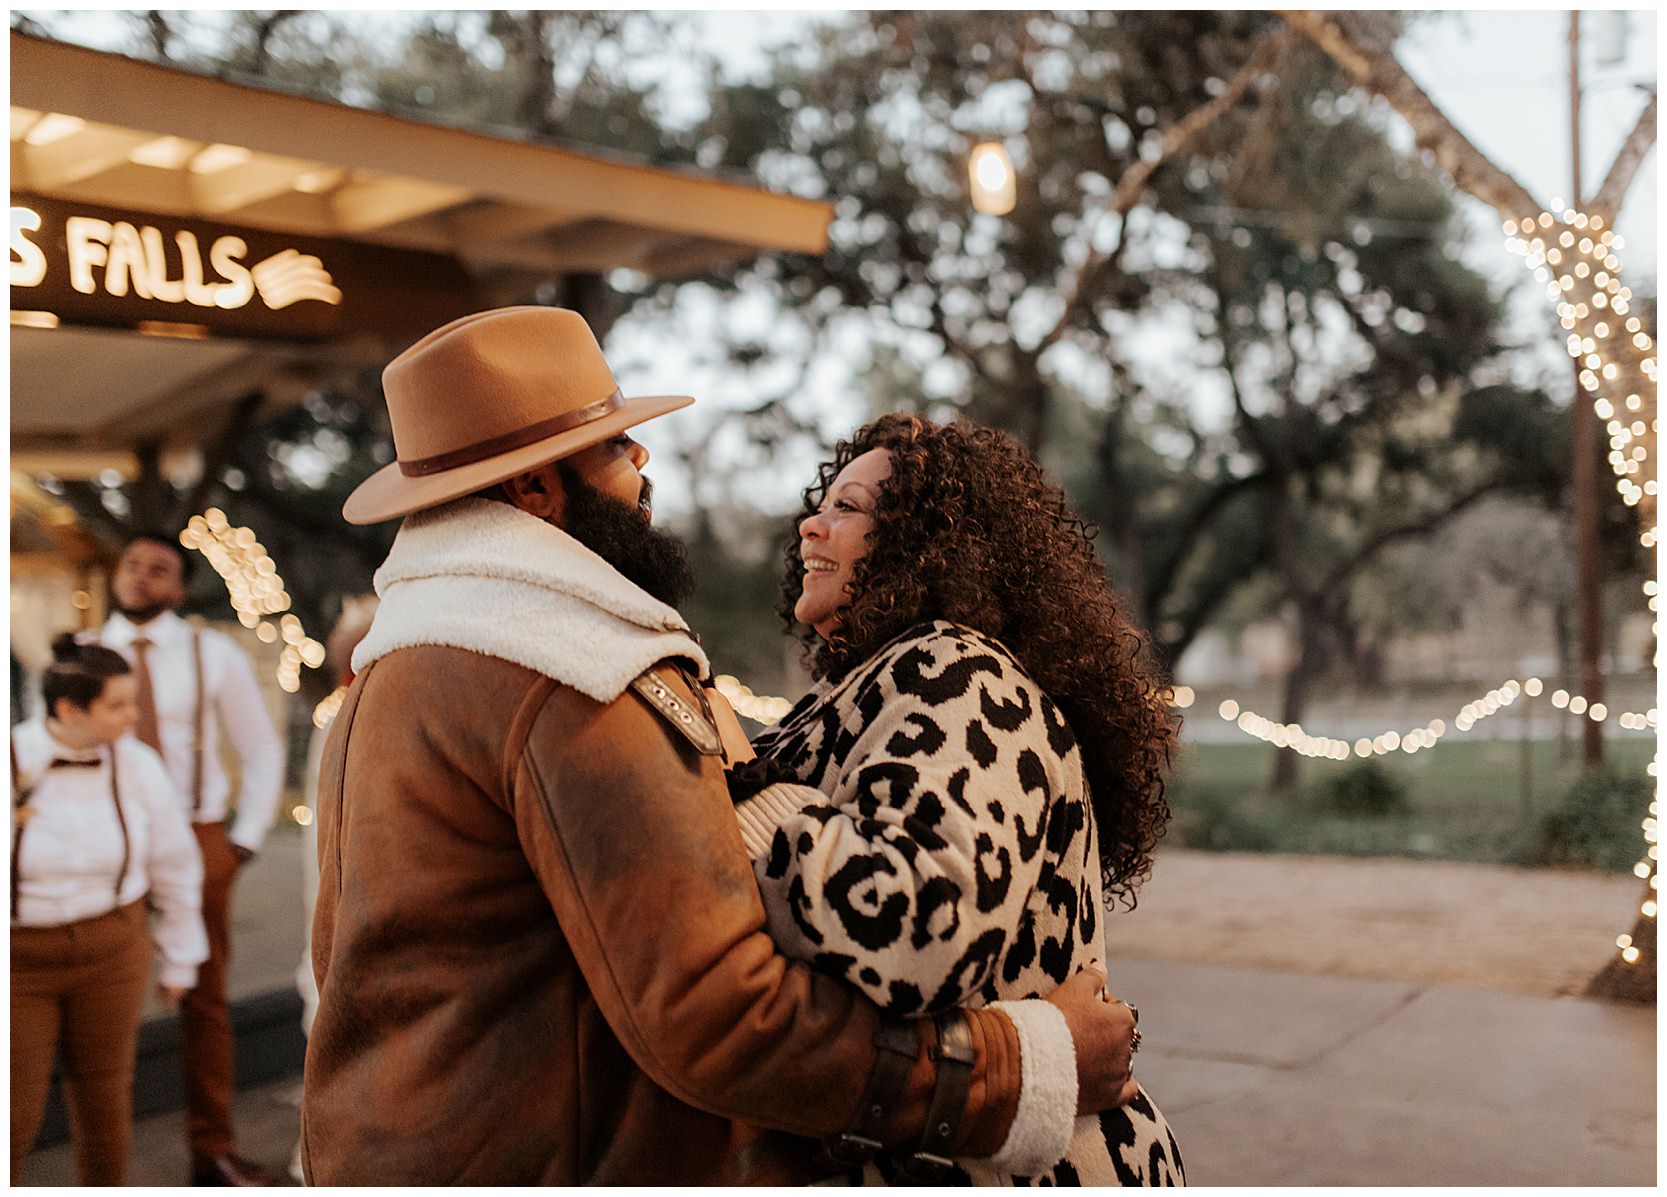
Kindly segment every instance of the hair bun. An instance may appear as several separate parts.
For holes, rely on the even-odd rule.
[[[79,658],[81,646],[75,632],[64,632],[53,638],[51,648],[53,656],[56,661],[73,661]]]

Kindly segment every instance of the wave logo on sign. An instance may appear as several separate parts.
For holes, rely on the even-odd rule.
[[[279,310],[298,302],[311,299],[339,306],[343,293],[333,285],[332,278],[317,256],[302,254],[294,249],[286,249],[252,267],[251,272],[256,287],[262,299],[270,309]]]
[[[156,227],[71,215],[64,225],[70,287],[86,296],[102,292],[120,298],[131,294],[147,300],[229,310],[245,307],[256,295],[274,312],[305,300],[340,306],[343,296],[319,258],[293,249],[282,250],[251,266],[245,264],[249,246],[243,238],[231,234],[214,238],[205,255],[194,232],[179,230],[173,239],[180,261],[180,277],[170,279],[164,234]],[[41,217],[30,208],[12,207],[10,282],[15,289],[37,286],[45,280],[50,267],[47,256],[29,235],[42,227]]]

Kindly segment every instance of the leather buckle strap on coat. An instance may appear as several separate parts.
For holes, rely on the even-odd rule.
[[[677,693],[656,671],[665,666],[676,667],[669,662],[662,662],[631,681],[630,685],[645,701],[703,755],[720,757],[724,751],[716,724],[708,714],[697,708]],[[692,689],[704,706],[704,697],[696,684]]]
[[[918,1031],[914,1023],[882,1022],[876,1031],[873,1042],[877,1050],[874,1064],[859,1107],[855,1125],[824,1145],[819,1163],[842,1168],[859,1167],[869,1162],[882,1145],[883,1131],[902,1099],[918,1051]]]
[[[928,1052],[937,1066],[937,1074],[925,1130],[913,1156],[899,1162],[899,1171],[908,1179],[931,1184],[943,1183],[953,1163],[948,1153],[956,1139],[970,1089],[975,1057],[970,1028],[964,1011],[957,1009],[936,1015],[937,1042]]]

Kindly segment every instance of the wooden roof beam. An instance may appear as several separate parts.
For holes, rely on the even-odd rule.
[[[51,190],[65,187],[127,162],[130,152],[152,139],[147,135],[101,126],[89,126],[80,132],[40,145],[30,144],[26,138],[12,143],[12,186],[32,190]]]
[[[503,137],[307,98],[279,90],[228,81],[12,33],[11,96],[21,106],[46,111],[71,111],[89,121],[136,126],[208,143],[228,143],[279,156],[328,160],[510,203],[568,211],[594,210],[598,196],[606,196],[610,219],[655,230],[733,242],[750,248],[819,253],[824,249],[833,207],[828,203],[769,193],[753,185],[614,159],[604,154]],[[346,228],[373,229],[392,221],[369,204],[348,213]]]
[[[226,218],[255,203],[296,190],[296,183],[320,168],[317,162],[258,154],[244,164],[208,174],[192,173],[191,190],[197,214],[207,217]]]
[[[465,203],[471,198],[471,191],[465,187],[405,178],[369,177],[350,182],[329,194],[328,200],[338,234],[359,235]]]

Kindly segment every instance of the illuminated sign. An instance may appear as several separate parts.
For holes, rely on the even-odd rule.
[[[195,233],[181,229],[174,234],[174,254],[169,253],[162,233],[156,226],[70,215],[64,222],[70,285],[85,296],[102,290],[118,298],[130,294],[167,303],[185,303],[207,308],[236,309],[257,296],[273,311],[307,300],[339,305],[342,297],[320,259],[289,247],[251,266],[244,264],[250,248],[243,238],[231,235],[215,238],[205,256]],[[11,287],[32,288],[44,282],[48,266],[46,255],[29,237],[42,226],[41,215],[29,207],[11,207]],[[170,279],[171,259],[178,260],[179,277]]]
[[[348,330],[383,331],[388,325],[427,328],[428,312],[468,304],[474,287],[454,259],[438,255],[221,225],[206,221],[127,212],[30,195],[13,194],[10,215],[10,279],[13,308],[56,314],[63,323],[139,328],[159,324],[194,324],[223,335],[292,339],[326,338]]]

